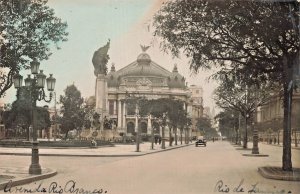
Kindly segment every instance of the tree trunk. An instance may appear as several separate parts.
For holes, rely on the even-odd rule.
[[[235,129],[235,135],[236,133],[235,141],[236,146],[238,143],[238,129]]]
[[[243,144],[243,148],[246,149],[247,148],[248,138],[248,127],[247,129],[248,122],[248,118],[246,114],[245,119],[245,135]]]
[[[151,133],[151,148],[153,151],[154,147],[154,129],[152,126]]]
[[[175,133],[175,145],[178,145],[177,138],[178,140],[177,131],[177,127],[178,126],[174,127]]]
[[[169,146],[172,146],[172,133],[171,130],[172,132],[172,127],[169,127]]]
[[[162,149],[165,149],[165,127],[163,124],[162,129]]]
[[[183,129],[180,129],[180,136],[181,146],[183,143]]]
[[[282,165],[282,169],[285,171],[292,171],[291,151],[291,112],[292,94],[293,92],[292,87],[289,91],[288,88],[288,84],[285,84],[284,89],[284,113],[283,132],[283,148]]]
[[[29,141],[30,139],[30,132],[29,125],[26,129],[26,140]]]
[[[184,136],[185,134],[184,140],[185,145],[186,143],[186,130],[184,128]]]
[[[67,140],[68,136],[69,129],[68,131],[67,129],[65,136],[65,140]]]
[[[136,136],[136,152],[140,152],[140,124],[138,121],[138,124]]]
[[[283,58],[283,78],[284,96],[283,101],[284,112],[283,133],[283,147],[282,166],[282,170],[287,171],[292,171],[291,150],[291,113],[292,109],[291,104],[292,104],[293,86],[292,82],[293,70],[293,61],[292,61],[288,63],[287,57],[285,55]]]

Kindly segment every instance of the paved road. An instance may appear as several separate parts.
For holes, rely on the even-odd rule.
[[[49,186],[53,182],[57,182],[57,188],[50,191],[59,193],[61,187],[65,187],[66,183],[70,181],[67,187],[70,192],[73,185],[71,180],[77,181],[74,188],[82,188],[86,190],[102,189],[108,193],[119,194],[175,194],[179,193],[184,194],[196,194],[225,193],[220,191],[229,189],[229,193],[236,193],[234,189],[247,193],[256,183],[256,189],[260,189],[260,193],[287,193],[290,191],[296,194],[300,194],[300,186],[299,182],[295,182],[281,181],[266,179],[260,176],[257,171],[257,167],[265,165],[281,165],[281,148],[267,145],[260,145],[260,152],[269,154],[271,157],[248,157],[242,156],[242,153],[251,152],[238,150],[227,142],[209,142],[207,147],[199,147],[191,146],[170,151],[138,157],[106,158],[59,157],[41,157],[41,165],[57,169],[58,175],[49,179],[39,182],[23,186],[23,188],[32,189],[37,188],[40,183],[42,184],[40,188],[46,187],[49,194]],[[22,156],[1,156],[1,164],[9,162],[19,166],[30,164],[30,157]],[[293,163],[294,167],[300,167],[300,150],[293,150]],[[214,190],[218,182],[219,189]],[[220,186],[223,181],[223,187]]]

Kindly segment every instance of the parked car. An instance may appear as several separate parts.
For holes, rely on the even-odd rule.
[[[204,145],[206,148],[206,140],[203,136],[199,136],[196,141],[195,144],[196,148],[197,147],[200,145]]]

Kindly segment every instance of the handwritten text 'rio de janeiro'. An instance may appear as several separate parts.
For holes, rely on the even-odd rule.
[[[293,192],[284,190],[285,189],[277,190],[276,188],[272,188],[275,189],[271,191],[267,190],[263,190],[258,187],[258,183],[254,184],[247,188],[244,187],[244,180],[243,178],[240,182],[240,183],[233,187],[226,184],[221,180],[218,181],[215,186],[214,191],[214,192],[225,193],[245,193],[252,194],[256,193],[265,194],[290,194]]]

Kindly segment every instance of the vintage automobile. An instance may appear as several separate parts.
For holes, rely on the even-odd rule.
[[[195,144],[196,148],[197,147],[200,145],[204,145],[206,148],[206,140],[203,136],[199,136],[196,141]]]

